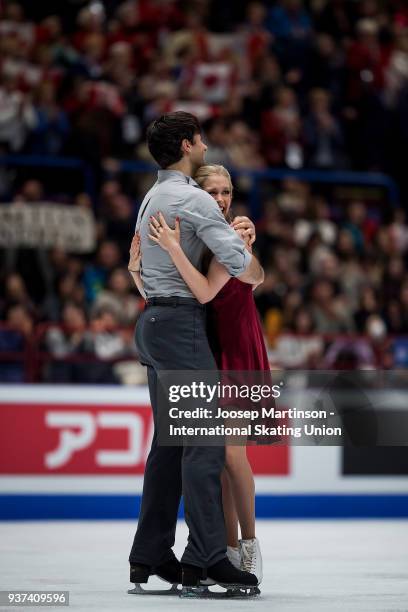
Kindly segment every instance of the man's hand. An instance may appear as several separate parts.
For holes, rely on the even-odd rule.
[[[237,216],[230,224],[232,228],[238,232],[245,242],[250,246],[255,242],[256,238],[256,232],[254,223],[246,216]]]

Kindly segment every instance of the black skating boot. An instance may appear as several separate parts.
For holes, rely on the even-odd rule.
[[[139,563],[131,564],[130,567],[130,582],[134,583],[135,588],[128,591],[128,593],[135,594],[154,594],[158,595],[165,594],[179,594],[177,587],[182,581],[182,571],[181,564],[173,554],[172,558],[157,566],[152,567],[148,565]],[[169,583],[172,585],[171,590],[161,591],[156,590],[150,591],[145,590],[139,585],[147,583],[149,578],[152,575],[157,575],[160,579]]]
[[[172,584],[181,584],[182,580],[182,567],[180,563],[175,556],[167,561],[153,568],[151,573],[156,575],[163,580]]]
[[[255,575],[248,572],[242,571],[234,567],[226,556],[225,558],[206,569],[195,566],[186,564],[182,564],[183,572],[182,585],[188,587],[200,586],[203,580],[210,579],[216,583],[226,588],[233,587],[256,587],[258,583],[258,579]]]

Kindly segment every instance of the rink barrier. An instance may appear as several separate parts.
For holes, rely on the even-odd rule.
[[[38,323],[29,338],[22,338],[24,345],[20,350],[8,351],[0,351],[0,369],[3,364],[13,365],[17,368],[21,368],[18,380],[9,382],[40,383],[44,382],[43,367],[48,364],[90,364],[99,362],[99,358],[93,353],[70,354],[63,357],[53,355],[45,346],[45,339],[47,332],[51,329],[57,329],[63,331],[69,331],[69,327],[59,323],[47,321]],[[276,338],[318,338],[328,345],[324,351],[326,355],[332,342],[345,340],[350,345],[361,340],[373,347],[375,343],[365,335],[356,333],[342,334],[318,334],[314,333],[308,334],[286,332],[277,334]],[[382,353],[400,345],[405,352],[408,343],[408,335],[401,334],[395,335],[389,334],[381,347],[377,344],[377,350],[380,349]],[[137,359],[135,353],[129,351],[118,357],[104,359],[104,363],[113,365],[119,363]],[[16,331],[20,333],[15,327],[4,322],[0,322],[0,334],[4,331]],[[118,327],[113,331],[117,332],[126,331],[134,333],[134,326],[132,327]],[[88,326],[84,329],[89,333],[92,327]],[[407,365],[398,364],[398,368],[403,368]],[[289,366],[284,365],[286,370],[293,369]],[[298,364],[295,369],[299,368]],[[52,380],[48,381],[53,384]]]
[[[387,519],[408,518],[408,494],[388,494],[362,495],[356,494],[310,495],[256,495],[256,519],[288,520],[295,519]],[[140,510],[141,496],[123,495],[65,495],[8,494],[0,496],[0,520],[7,521],[34,520],[131,520],[137,518]],[[178,518],[183,518],[184,513],[181,505]]]

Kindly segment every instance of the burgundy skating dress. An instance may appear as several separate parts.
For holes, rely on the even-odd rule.
[[[223,371],[246,372],[262,372],[262,384],[273,386],[272,378],[260,321],[253,296],[252,285],[242,282],[235,278],[231,278],[208,305],[207,310],[207,330],[210,343],[219,370]],[[281,441],[279,436],[259,436],[251,435],[248,440],[264,444],[269,444]],[[269,418],[260,418],[251,424],[263,424],[269,427],[275,427],[280,424],[278,420]],[[263,401],[263,405],[269,408],[275,405],[273,398]],[[261,382],[258,374],[251,384]],[[245,402],[245,409],[250,408],[248,398]],[[242,377],[240,384],[248,384]]]

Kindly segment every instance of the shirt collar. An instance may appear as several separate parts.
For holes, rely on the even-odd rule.
[[[170,180],[183,183],[188,184],[199,187],[195,180],[181,172],[182,171],[173,170],[159,169],[158,172],[158,181],[159,183]]]

